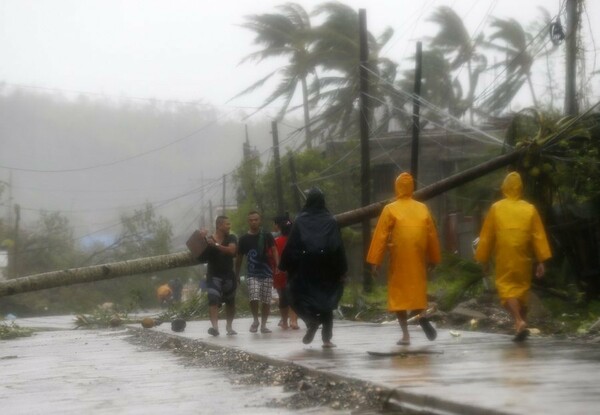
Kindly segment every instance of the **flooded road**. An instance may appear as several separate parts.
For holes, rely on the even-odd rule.
[[[125,340],[129,335],[126,330],[110,331],[84,330],[41,331],[30,337],[0,342],[0,411],[3,415],[22,414],[238,414],[341,414],[346,412],[317,408],[299,411],[282,408],[270,408],[266,406],[271,400],[285,397],[282,387],[236,385],[232,375],[213,369],[186,366],[180,359],[169,351],[154,351],[134,346]]]

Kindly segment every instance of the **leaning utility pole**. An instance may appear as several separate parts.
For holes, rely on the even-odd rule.
[[[143,258],[94,266],[48,272],[41,274],[26,276],[15,279],[0,282],[0,297],[56,287],[116,278],[123,276],[157,272],[163,270],[196,265],[197,261],[189,251],[183,251],[165,255]],[[424,201],[517,161],[525,155],[525,150],[521,149],[495,158],[431,185],[425,187],[415,192],[414,196],[416,200]],[[334,215],[338,225],[342,227],[362,222],[367,218],[377,217],[381,212],[384,206],[393,200],[384,200],[358,209]],[[209,206],[212,213],[212,204],[209,199]]]
[[[359,29],[360,63],[359,71],[360,79],[360,130],[361,152],[361,206],[367,206],[370,202],[370,164],[369,133],[370,115],[368,99],[369,90],[368,85],[368,57],[369,57],[367,32],[366,9],[359,9]],[[364,218],[362,224],[363,258],[366,258],[370,244],[371,236],[371,224],[369,218]],[[369,264],[363,259],[363,289],[368,292],[371,290],[372,284]]]
[[[295,212],[298,213],[302,208],[300,197],[300,190],[297,183],[297,178],[294,158],[292,152],[288,152],[288,157],[290,173],[291,182],[290,186],[292,190]]]
[[[576,76],[577,56],[577,42],[578,28],[580,13],[579,0],[566,0],[567,25],[566,30],[566,50],[565,95],[565,100],[564,111],[566,115],[576,116],[579,111],[578,104]]]
[[[417,187],[419,148],[420,118],[420,101],[422,77],[422,42],[418,41],[416,46],[415,65],[414,87],[413,98],[412,132],[411,157],[411,174],[413,177],[415,189],[416,191]]]
[[[280,156],[278,136],[277,122],[272,121],[271,128],[272,126],[273,146],[274,161],[275,179],[276,186],[277,208],[277,214],[282,216],[285,211],[282,182]]]

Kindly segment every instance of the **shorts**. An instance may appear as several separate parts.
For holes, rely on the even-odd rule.
[[[246,281],[248,286],[249,296],[249,301],[259,301],[265,304],[270,304],[272,297],[272,287],[273,281],[272,277],[264,278],[251,277],[247,277]]]
[[[229,305],[235,303],[236,286],[235,279],[231,278],[226,278],[212,277],[207,279],[207,288],[208,300],[210,307],[215,305],[220,306],[224,303]]]

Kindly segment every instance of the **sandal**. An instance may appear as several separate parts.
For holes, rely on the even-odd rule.
[[[513,341],[519,343],[525,341],[530,334],[530,333],[529,329],[525,328],[514,336]]]
[[[305,335],[301,341],[305,344],[310,344],[313,340],[315,335],[318,328],[318,324],[312,324],[308,325],[307,331]]]
[[[435,340],[437,336],[437,333],[435,329],[426,317],[420,317],[418,321],[419,324],[425,333],[427,338],[431,341]]]
[[[272,331],[266,327],[261,327],[260,332],[264,334],[272,333]]]
[[[259,322],[253,322],[250,327],[249,331],[252,333],[257,333],[259,325]]]
[[[400,346],[406,346],[410,345],[410,340],[401,340],[403,339],[399,340],[396,344]]]
[[[216,337],[217,336],[219,336],[219,331],[213,327],[210,327],[208,330],[208,334],[209,334]]]

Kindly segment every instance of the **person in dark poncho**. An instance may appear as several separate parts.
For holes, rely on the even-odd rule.
[[[305,205],[294,223],[280,261],[279,268],[288,272],[288,286],[291,307],[307,324],[307,332],[303,339],[303,343],[307,344],[311,343],[319,326],[322,325],[323,348],[336,347],[332,342],[333,314],[343,293],[343,284],[347,268],[346,256],[338,224],[326,208],[324,194],[316,187],[309,191]]]

